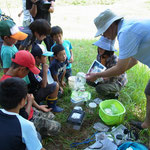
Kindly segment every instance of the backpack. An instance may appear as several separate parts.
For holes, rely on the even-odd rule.
[[[148,150],[148,148],[142,144],[135,142],[126,142],[122,144],[122,146],[121,144],[117,150]]]

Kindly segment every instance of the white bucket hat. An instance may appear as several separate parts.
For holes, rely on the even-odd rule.
[[[108,9],[103,12],[98,15],[100,16],[97,16],[94,20],[95,26],[96,26],[98,31],[97,32],[95,36],[96,37],[104,33],[110,26],[113,22],[122,18],[124,17],[122,16],[118,16],[115,14],[109,9]]]
[[[117,51],[114,47],[115,40],[111,40],[103,36],[101,36],[101,38],[99,40],[92,44],[99,47],[105,50],[110,51]]]

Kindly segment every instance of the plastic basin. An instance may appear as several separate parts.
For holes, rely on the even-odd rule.
[[[99,106],[100,107],[99,111],[99,115],[103,122],[108,125],[117,125],[123,122],[124,118],[124,117],[126,110],[122,103],[117,100],[113,99],[109,99],[111,100],[106,100],[100,103]]]

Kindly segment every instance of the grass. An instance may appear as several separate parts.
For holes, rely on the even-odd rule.
[[[83,104],[83,108],[86,113],[86,115],[80,131],[76,131],[69,128],[66,122],[69,115],[73,107],[70,101],[71,90],[67,87],[66,86],[63,98],[59,100],[58,105],[64,108],[64,112],[55,114],[56,115],[56,119],[55,120],[59,121],[61,123],[62,127],[61,131],[59,135],[47,138],[43,140],[43,144],[46,149],[49,150],[53,149],[58,150],[67,150],[71,149],[70,144],[74,142],[81,142],[91,136],[95,131],[93,128],[94,123],[100,121],[99,115],[98,114],[99,108],[97,107],[94,113],[95,114],[89,114],[88,109],[85,104],[84,106]],[[146,109],[145,111],[146,105],[146,99],[144,94],[144,90],[147,83],[150,77],[149,69],[145,66],[141,64],[139,64],[127,71],[128,78],[128,82],[125,88],[124,87],[120,93],[119,100],[122,102],[126,109],[126,115],[123,124],[129,128],[130,128],[129,124],[128,122],[132,119],[144,120]],[[96,47],[91,44],[96,40],[76,40],[70,39],[71,42],[73,47],[74,61],[72,69],[73,71],[73,75],[75,75],[79,72],[84,72],[85,74],[88,70],[91,64],[96,57],[97,52]],[[148,145],[148,137],[150,132],[147,129],[140,132],[139,133],[139,137],[140,141],[147,145]],[[99,97],[94,88],[90,87],[86,85],[86,90],[92,93],[92,99]],[[76,148],[72,148],[73,150],[82,149],[83,149],[88,146],[88,144],[84,144],[82,145],[81,145]],[[2,76],[2,72],[1,71],[0,76]]]
[[[65,90],[64,97],[57,103],[61,106],[66,110],[62,113],[56,114],[56,120],[62,123],[62,129],[60,133],[60,134],[55,137],[51,137],[44,140],[44,144],[46,148],[50,150],[54,148],[60,150],[67,150],[71,149],[70,144],[74,142],[81,142],[85,139],[92,135],[95,131],[93,128],[94,123],[100,121],[99,115],[98,114],[99,108],[96,109],[93,115],[89,114],[88,110],[85,104],[83,107],[86,113],[86,116],[81,129],[80,131],[74,131],[68,127],[66,122],[67,118],[73,107],[70,101],[70,97],[71,93],[70,89],[67,87]],[[128,78],[128,83],[124,89],[123,88],[120,94],[119,99],[123,104],[125,107],[127,111],[123,124],[130,128],[129,123],[128,123],[131,119],[135,119],[144,120],[145,114],[146,103],[146,99],[144,94],[144,90],[148,80],[149,80],[150,76],[149,69],[145,66],[141,64],[139,64],[128,71],[127,70]],[[91,44],[95,41],[93,40],[70,40],[73,46],[73,51],[75,62],[74,60],[72,71],[73,69],[73,75],[76,75],[77,72],[84,72],[86,73],[91,64],[96,57],[96,47]],[[149,132],[146,128],[146,130],[140,131],[139,134],[139,138],[144,144],[148,145],[148,140]],[[95,91],[95,89],[88,86],[85,87],[87,87],[87,91],[91,92],[92,96],[92,100],[93,99],[98,97],[98,95]],[[83,145],[77,147],[72,149],[78,149],[83,149],[88,146],[87,144],[83,144]]]

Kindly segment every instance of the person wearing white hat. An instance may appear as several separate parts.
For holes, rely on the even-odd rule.
[[[102,78],[116,76],[121,74],[135,65],[140,61],[142,63],[146,65],[150,68],[150,57],[149,53],[150,47],[150,20],[129,20],[123,19],[123,17],[115,14],[109,9],[107,9],[94,19],[94,22],[97,28],[97,30],[96,37],[102,35],[107,38],[113,40],[117,37],[119,44],[119,59],[116,65],[113,67],[103,72],[99,73],[93,73],[87,74],[86,79],[91,81],[95,81],[97,78],[104,77]],[[147,99],[146,113],[146,117],[143,123],[135,121],[131,123],[140,129],[141,129],[150,127],[150,81],[149,81],[145,90],[145,94]]]
[[[115,77],[104,78],[99,82],[98,83],[87,81],[88,84],[95,87],[97,92],[98,92],[101,97],[102,98],[106,99],[107,98],[117,98],[121,89],[121,88],[125,86],[127,82],[127,78],[126,73],[124,73],[120,75]],[[118,57],[113,53],[117,51],[114,47],[115,40],[110,40],[103,36],[101,36],[101,38],[93,44],[93,45],[97,46],[97,50],[98,52],[97,57],[97,61],[98,61],[108,69],[112,67],[117,64],[118,58]]]

